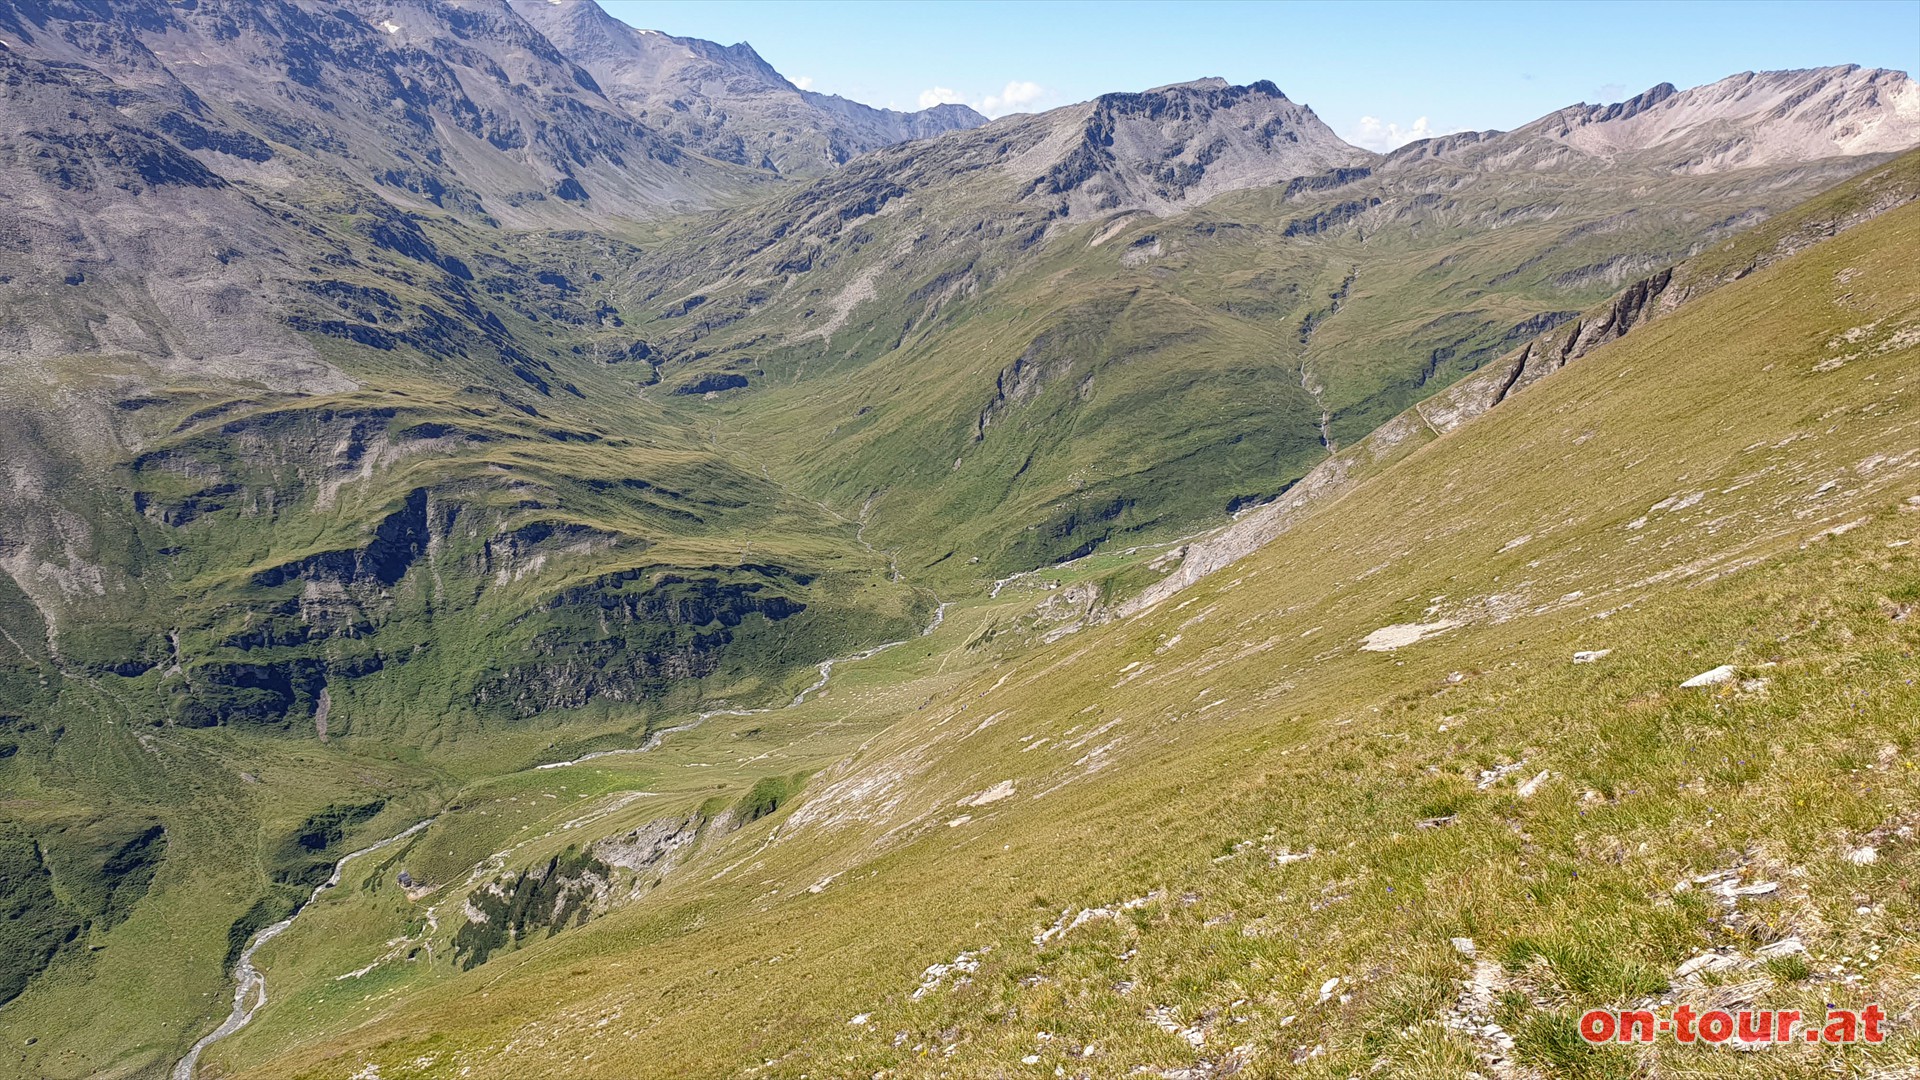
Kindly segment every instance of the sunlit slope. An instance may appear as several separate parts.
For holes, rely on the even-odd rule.
[[[1421,172],[1370,177],[1353,169],[1240,191],[1161,217],[1131,211],[1084,221],[1051,221],[1008,207],[961,178],[874,208],[868,189],[822,192],[809,218],[786,206],[749,236],[695,233],[642,271],[659,295],[634,299],[636,332],[653,344],[668,415],[712,428],[719,447],[872,522],[868,539],[901,553],[902,567],[958,588],[1084,553],[1209,527],[1276,494],[1398,413],[1643,276],[1719,242],[1867,167],[1868,159],[1836,160],[1708,177],[1654,175],[1625,166],[1605,182],[1542,168],[1513,178],[1430,164]]]
[[[1878,1000],[1896,1017],[1915,1007],[1920,958],[1898,930],[1920,918],[1909,892],[1916,725],[1914,604],[1920,600],[1920,423],[1914,415],[1920,320],[1920,209],[1910,205],[1748,276],[1609,346],[1386,469],[1249,559],[1139,618],[1068,637],[940,691],[809,783],[802,797],[687,864],[644,901],[400,1002],[356,1001],[351,1025],[317,1022],[300,1043],[244,1049],[256,1076],[532,1076],[1069,1074],[1242,1067],[1251,1075],[1638,1075],[1635,1057],[1580,1048],[1571,1017],[1593,1004],[1754,1001],[1800,1008]],[[1913,1069],[1909,1043],[1867,1051],[1788,1047],[1753,1056],[1656,1046],[1651,1053],[1692,1075],[1807,1075],[1835,1067]],[[1417,625],[1429,636],[1387,653],[1360,648],[1377,630]],[[1722,970],[1684,979],[1675,968],[1712,949]],[[1724,664],[1731,681],[1684,690],[1681,681]]]
[[[1119,603],[1116,610],[1125,615],[1159,602],[1271,540],[1365,478],[1406,457],[1433,439],[1518,396],[1540,379],[1586,357],[1596,349],[1752,273],[1920,197],[1920,154],[1909,153],[1817,196],[1694,257],[1636,279],[1602,303],[1591,306],[1485,365],[1477,372],[1419,402],[1360,439],[1332,453],[1278,499],[1236,516],[1230,525],[1201,535],[1182,549],[1176,570]]]

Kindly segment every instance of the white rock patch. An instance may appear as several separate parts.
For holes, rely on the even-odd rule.
[[[1681,684],[1681,688],[1696,688],[1722,684],[1732,681],[1736,674],[1736,668],[1732,665],[1722,665],[1696,675],[1688,679]]]
[[[1009,778],[966,799],[961,800],[958,805],[974,807],[983,806],[1012,797],[1016,792],[1015,782]]]
[[[1340,977],[1335,976],[1322,983],[1316,1004],[1322,1004],[1330,1000],[1341,981]]]
[[[958,954],[951,963],[935,963],[924,970],[922,983],[910,994],[912,1000],[917,1000],[939,987],[950,975],[954,975],[953,984],[956,988],[970,981],[969,976],[977,972],[979,967],[979,958],[986,950],[964,951]]]
[[[1360,647],[1362,651],[1390,651],[1413,644],[1461,625],[1456,620],[1441,620],[1432,623],[1406,624],[1395,624],[1377,629],[1366,636]]]

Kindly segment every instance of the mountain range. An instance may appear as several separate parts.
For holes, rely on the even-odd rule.
[[[1905,925],[1914,590],[1911,380],[1919,303],[1920,89],[1906,73],[1849,66],[1747,74],[1369,153],[1272,83],[1199,79],[991,121],[962,105],[899,113],[797,88],[751,49],[633,28],[585,0],[62,0],[0,7],[0,754],[1,1062],[18,1076],[963,1075],[1626,1075],[1638,1065],[1567,1036],[1580,1002],[1908,1000]]]
[[[791,176],[810,177],[831,171],[857,155],[888,145],[983,125],[986,118],[963,104],[940,105],[909,114],[797,88],[744,43],[731,46],[633,28],[590,3],[554,3],[549,0],[513,0],[512,9],[586,71],[630,115],[681,145],[715,159]]]

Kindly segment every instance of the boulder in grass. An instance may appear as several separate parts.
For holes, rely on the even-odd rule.
[[[1733,665],[1722,665],[1694,676],[1681,684],[1681,688],[1697,688],[1718,685],[1732,681],[1738,673]]]

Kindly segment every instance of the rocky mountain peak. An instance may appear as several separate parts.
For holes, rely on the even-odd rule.
[[[1150,89],[1146,93],[1158,93],[1185,89],[1204,90],[1215,90],[1226,89],[1231,85],[1226,79],[1215,76],[1164,85]],[[1272,84],[1263,81],[1263,85],[1271,87]]]
[[[738,89],[796,89],[746,42],[729,45],[630,26],[591,2],[554,3],[550,0],[512,0],[510,7],[575,62],[590,70],[600,66],[615,74],[616,98],[642,89],[657,90],[683,82],[686,69],[696,69],[699,79],[717,80]]]
[[[1629,119],[1675,96],[1679,90],[1671,83],[1663,82],[1624,102],[1601,106],[1594,106],[1587,115],[1590,122],[1602,122]]]
[[[1609,105],[1576,105],[1529,125],[1537,134],[1602,158],[1642,151],[1665,155],[1673,168],[1689,172],[1706,172],[1827,157],[1896,152],[1920,143],[1920,87],[1904,72],[1846,65],[1815,69],[1744,73],[1681,92],[1665,82],[1627,101]]]
[[[788,175],[818,175],[836,168],[855,155],[895,143],[978,126],[987,119],[964,105],[944,105],[914,113],[872,107],[835,96],[801,90],[770,65],[747,43],[727,45],[632,27],[587,0],[556,4],[548,0],[509,0],[513,10],[535,27],[573,62],[590,72],[601,88],[633,118],[664,134],[674,144],[720,160]]]
[[[1409,168],[1436,157],[1473,168],[1604,168],[1616,164],[1632,164],[1661,171],[1701,174],[1815,161],[1825,158],[1897,153],[1920,144],[1920,85],[1904,72],[1845,65],[1814,69],[1744,73],[1684,91],[1664,82],[1620,103],[1570,105],[1512,131],[1460,133],[1408,144],[1389,155],[1388,168]]]
[[[1229,191],[1370,161],[1375,156],[1343,141],[1306,106],[1291,101],[1269,80],[1238,87],[1218,78],[1207,78],[1136,93],[1106,94],[1083,106],[1057,111],[1063,127],[1077,120],[1058,160],[1034,184],[1034,194],[1066,197],[1065,213],[1075,216],[1133,207],[1159,211],[1177,203],[1195,202]]]
[[[949,125],[949,130],[962,130],[982,125],[986,122],[986,118],[967,105],[956,103],[943,103],[908,115],[912,117],[941,121]],[[824,95],[806,92],[810,98],[830,98],[834,100],[844,100],[835,95]]]

